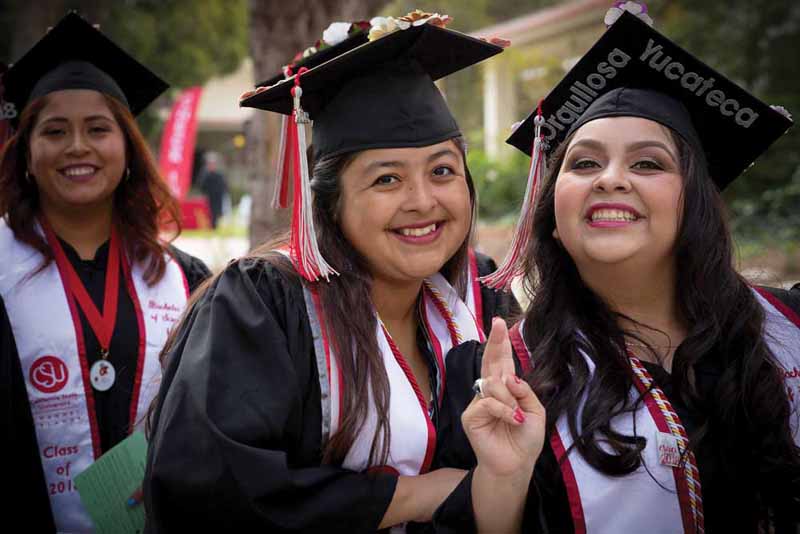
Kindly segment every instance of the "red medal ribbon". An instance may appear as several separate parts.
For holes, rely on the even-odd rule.
[[[116,322],[118,303],[120,259],[120,252],[119,237],[116,229],[112,226],[106,272],[104,294],[103,313],[101,314],[86,290],[79,276],[68,259],[58,239],[47,221],[43,217],[41,223],[46,237],[54,253],[56,264],[67,288],[68,298],[72,298],[82,310],[100,345],[104,355],[108,354]]]

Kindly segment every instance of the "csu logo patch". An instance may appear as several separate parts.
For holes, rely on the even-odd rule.
[[[29,379],[35,388],[44,393],[54,393],[60,391],[67,383],[69,376],[68,368],[64,362],[56,356],[46,355],[35,360],[29,371]]]

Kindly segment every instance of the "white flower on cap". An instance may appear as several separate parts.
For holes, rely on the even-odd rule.
[[[375,17],[370,20],[371,28],[368,37],[369,41],[373,41],[397,30],[405,30],[413,26],[420,26],[424,24],[429,24],[444,28],[452,21],[451,17],[437,13],[428,13],[417,9],[404,16],[398,18],[392,17]]]
[[[375,17],[370,20],[371,28],[368,35],[368,40],[373,41],[397,30],[405,30],[411,26],[410,22],[403,21],[393,17]]]
[[[627,11],[639,18],[650,26],[653,26],[653,20],[647,13],[647,6],[634,1],[618,1],[605,13],[604,22],[607,27],[609,27],[617,21],[623,12]]]
[[[333,46],[343,41],[347,38],[352,25],[350,22],[332,22],[323,33],[322,38],[323,42],[329,46]]]

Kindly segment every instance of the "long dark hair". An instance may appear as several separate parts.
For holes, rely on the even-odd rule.
[[[323,159],[316,163],[312,183],[315,199],[314,215],[319,234],[320,249],[325,257],[339,268],[341,275],[330,282],[317,284],[332,340],[337,352],[345,383],[341,412],[344,416],[337,433],[332,436],[325,449],[325,460],[335,464],[342,461],[365,421],[369,402],[368,389],[371,384],[378,420],[370,455],[371,463],[384,464],[387,458],[390,431],[388,423],[389,390],[388,379],[375,335],[376,323],[374,312],[370,305],[371,278],[366,261],[345,238],[338,223],[341,187],[339,177],[346,165],[352,160],[352,156]],[[456,253],[442,268],[441,273],[461,291],[462,299],[466,286],[466,269],[471,231]],[[474,186],[465,162],[467,184],[469,189],[474,221],[475,201]],[[465,146],[462,138],[455,138],[461,154],[465,155]],[[341,347],[354,347],[352,357],[344,356]]]
[[[800,479],[800,453],[792,438],[789,420],[791,411],[780,368],[762,336],[764,313],[747,282],[734,270],[732,238],[723,201],[708,172],[704,154],[672,132],[679,153],[683,187],[683,213],[675,249],[679,308],[689,332],[674,354],[672,371],[674,390],[692,412],[703,414],[704,421],[689,438],[694,449],[704,442],[718,452],[724,466],[751,467],[761,518],[767,519],[769,507],[790,510],[797,505],[797,486]],[[620,434],[610,426],[614,416],[637,409],[643,398],[630,398],[633,376],[624,339],[643,339],[619,325],[622,317],[584,283],[571,257],[553,236],[555,225],[554,185],[570,139],[565,140],[553,156],[550,175],[544,184],[535,215],[534,238],[527,249],[525,286],[531,300],[524,322],[524,337],[534,356],[534,368],[526,378],[547,407],[548,431],[553,432],[557,419],[564,414],[575,439],[574,446],[589,464],[606,475],[617,476],[631,473],[641,465],[641,454],[646,442],[645,437]],[[697,386],[695,370],[698,363],[712,361],[723,373],[705,396]],[[592,374],[582,353],[590,357],[596,367]]]
[[[177,234],[180,230],[179,208],[166,183],[160,175],[154,159],[130,111],[113,97],[102,95],[125,137],[127,162],[130,173],[128,178],[123,178],[114,193],[114,216],[124,244],[132,259],[144,266],[144,280],[151,285],[157,283],[164,274],[166,266],[165,254],[166,245],[158,236],[161,225],[169,225]],[[47,94],[27,105],[21,114],[18,129],[5,145],[0,156],[0,216],[5,218],[16,239],[38,250],[46,258],[41,268],[46,267],[53,259],[53,254],[44,238],[35,230],[35,223],[39,208],[39,193],[33,178],[26,176],[30,138],[38,116],[47,103]]]
[[[386,372],[375,334],[377,324],[371,298],[372,278],[366,261],[353,247],[345,237],[339,224],[341,193],[341,174],[358,153],[348,153],[311,162],[312,174],[311,187],[314,194],[312,208],[320,251],[325,259],[341,274],[312,284],[319,295],[332,344],[336,353],[344,382],[341,403],[342,420],[337,430],[324,445],[323,458],[324,463],[338,464],[342,462],[364,424],[369,408],[371,390],[377,416],[377,425],[370,452],[370,465],[383,465],[387,462],[390,433],[388,417],[390,391]],[[471,175],[466,165],[466,146],[462,136],[453,139],[464,159],[466,180],[469,191],[472,212],[470,230],[458,250],[439,271],[464,297],[467,287],[468,250],[472,239],[476,208],[475,190]],[[282,235],[254,250],[246,259],[263,261],[275,266],[300,285],[301,281],[285,256],[274,251],[277,247],[286,243],[288,239]],[[203,283],[192,296],[183,317],[188,316],[194,303],[198,301],[207,288],[213,286],[218,275]],[[162,352],[162,368],[177,332],[181,330],[180,325],[173,331]],[[154,413],[151,405],[148,421],[148,432]]]

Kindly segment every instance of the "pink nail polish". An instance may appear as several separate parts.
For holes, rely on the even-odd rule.
[[[513,417],[515,421],[521,424],[525,422],[526,418],[526,417],[524,413],[518,406],[514,411],[513,413]]]
[[[518,384],[521,383],[521,379],[518,377],[519,376],[513,375],[514,382]]]

